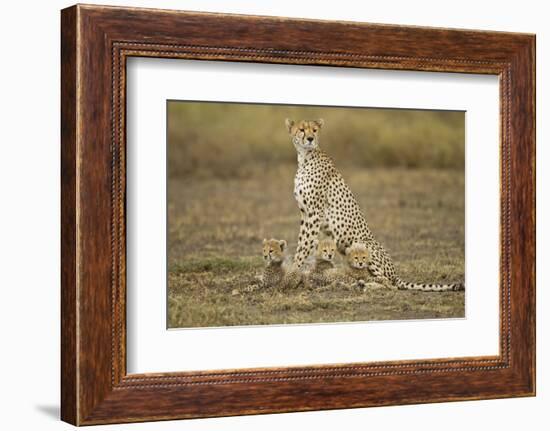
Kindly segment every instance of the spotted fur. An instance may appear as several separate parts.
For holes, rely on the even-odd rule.
[[[339,252],[345,255],[345,250],[355,242],[365,243],[370,253],[368,268],[370,272],[379,282],[405,290],[438,291],[463,290],[464,284],[425,284],[404,282],[397,276],[393,262],[388,253],[372,234],[358,204],[342,176],[336,169],[330,157],[319,148],[319,133],[324,124],[324,120],[304,120],[296,122],[287,118],[286,126],[297,152],[298,166],[294,183],[294,193],[301,215],[300,228],[297,247],[293,262],[295,270],[301,268],[305,260],[311,253],[320,231],[334,238]]]
[[[327,238],[316,242],[316,251],[314,261],[311,269],[307,275],[306,282],[307,287],[312,288],[326,287],[337,280],[337,275],[334,264],[334,259],[337,251],[335,241],[331,238]]]
[[[345,249],[345,263],[346,263],[344,275],[342,277],[346,284],[354,284],[358,287],[366,289],[367,285],[371,286],[395,288],[384,278],[375,277],[369,270],[369,263],[371,259],[371,252],[365,243],[354,242],[351,246]]]
[[[287,245],[285,240],[272,239],[263,239],[263,256],[266,266],[265,266],[262,278],[262,287],[267,288],[280,288],[297,287],[302,281],[301,276],[295,272],[287,272],[283,265],[285,258],[285,252]]]

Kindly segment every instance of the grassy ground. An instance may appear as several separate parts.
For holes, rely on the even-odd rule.
[[[352,321],[464,317],[464,292],[429,293],[377,290],[365,294],[348,290],[307,291],[300,289],[289,291],[257,291],[247,294],[242,290],[254,276],[262,273],[261,239],[273,237],[288,240],[290,252],[294,252],[299,224],[299,213],[292,195],[295,165],[280,164],[244,178],[173,178],[169,180],[168,213],[169,242],[168,301],[169,327],[192,327]],[[406,280],[431,282],[464,281],[464,171],[451,170],[365,169],[351,167],[341,170],[361,206],[377,239],[390,251],[400,275]]]

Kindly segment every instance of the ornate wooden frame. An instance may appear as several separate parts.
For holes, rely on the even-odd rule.
[[[78,5],[62,11],[61,41],[62,53],[62,152],[62,339],[61,418],[75,425],[375,406],[535,395],[535,35],[263,17]],[[125,364],[125,136],[126,58],[136,56],[351,67],[492,74],[500,76],[501,136],[501,180],[500,355],[493,357],[446,358],[434,360],[345,364],[320,366],[128,375]]]

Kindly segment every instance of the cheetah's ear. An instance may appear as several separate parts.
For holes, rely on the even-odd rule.
[[[323,119],[319,119],[315,121],[315,122],[319,128],[322,128],[324,124],[324,120]]]
[[[345,254],[346,256],[350,254],[349,253],[351,252],[352,247],[347,247],[345,250]]]
[[[263,241],[264,246],[267,242],[267,240],[265,237],[263,240]]]
[[[318,239],[314,239],[316,240],[313,240],[313,244],[315,249],[318,247],[319,243]]]
[[[279,242],[281,249],[281,251],[284,251],[287,245],[287,242],[284,240],[280,240]]]
[[[288,131],[290,133],[293,126],[294,126],[295,122],[292,120],[288,118],[284,120]]]

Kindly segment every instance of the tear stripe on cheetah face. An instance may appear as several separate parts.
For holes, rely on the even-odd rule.
[[[316,120],[303,120],[296,122],[290,119],[286,119],[285,122],[287,129],[292,138],[292,142],[299,153],[304,153],[318,148],[320,130],[324,124],[324,120],[320,119]]]
[[[307,120],[297,121],[286,119],[286,126],[298,155],[298,166],[294,183],[294,195],[299,207],[301,218],[297,247],[293,262],[294,270],[300,269],[313,250],[315,241],[321,229],[327,232],[336,240],[338,251],[342,253],[355,242],[361,242],[367,245],[370,252],[369,272],[380,280],[404,290],[437,291],[464,290],[464,284],[430,284],[406,283],[397,276],[392,259],[382,245],[376,240],[371,232],[360,208],[351,191],[329,157],[319,147],[319,134],[324,122]]]
[[[349,268],[361,270],[368,269],[368,265],[370,260],[370,254],[368,248],[365,243],[354,242],[351,246],[346,248],[345,252],[346,258]]]
[[[284,260],[285,255],[284,254],[287,244],[285,240],[278,240],[273,238],[271,239],[264,239],[262,244],[263,246],[263,257],[266,264],[268,266],[272,264],[281,264]]]
[[[320,261],[333,262],[336,252],[336,243],[334,239],[330,238],[326,238],[319,241],[315,240],[316,252],[315,256],[316,262]]]

